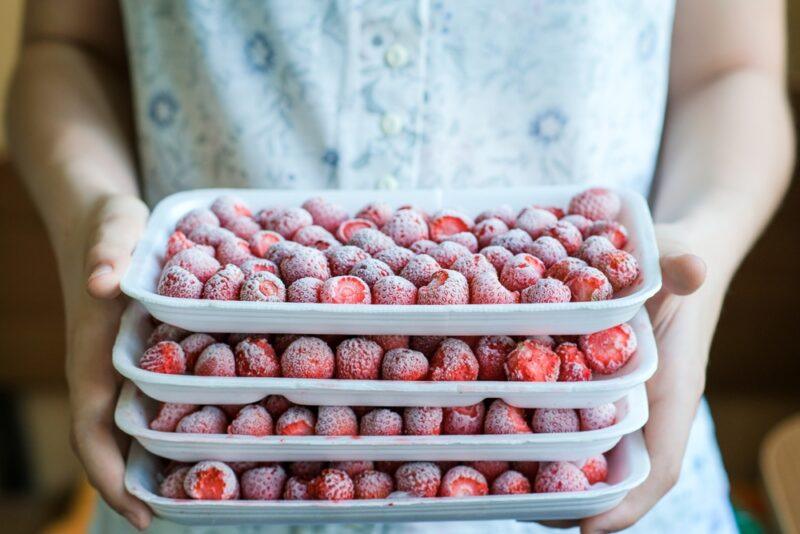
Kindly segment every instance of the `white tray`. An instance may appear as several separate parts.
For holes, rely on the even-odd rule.
[[[132,383],[127,382],[123,388],[116,407],[115,422],[121,430],[134,438],[150,452],[162,457],[183,462],[195,462],[207,459],[226,461],[335,461],[361,459],[368,460],[468,461],[489,458],[496,460],[539,461],[578,460],[606,452],[615,446],[623,436],[641,428],[648,419],[648,403],[644,385],[639,386],[623,399],[617,402],[617,423],[601,430],[552,434],[404,436],[369,436],[347,437],[311,436],[268,436],[264,437],[176,433],[150,430],[148,424],[155,414],[158,405],[136,389]]]
[[[279,394],[298,404],[317,405],[398,406],[419,406],[421,402],[428,406],[462,406],[471,405],[487,398],[501,398],[510,404],[521,407],[564,408],[582,408],[617,401],[651,377],[657,368],[657,350],[647,312],[643,309],[629,322],[638,338],[638,350],[626,365],[616,373],[607,376],[597,375],[594,380],[586,382],[516,382],[482,381],[460,382],[424,382],[318,379],[235,377],[206,377],[160,374],[139,369],[138,362],[152,327],[145,309],[133,302],[123,315],[118,336],[113,349],[113,363],[118,372],[135,383],[148,397],[164,402],[199,404],[247,404],[255,402],[271,394]]]
[[[143,303],[153,316],[162,321],[191,331],[208,332],[339,334],[367,335],[378,334],[429,335],[493,335],[580,334],[594,332],[628,321],[661,286],[658,252],[650,213],[645,199],[633,190],[618,189],[623,204],[619,219],[629,230],[629,244],[626,248],[638,259],[642,273],[641,282],[609,301],[545,304],[416,306],[271,303],[182,299],[160,296],[154,292],[161,269],[167,239],[178,219],[192,208],[208,205],[221,194],[237,194],[256,209],[276,204],[298,206],[309,197],[321,195],[341,204],[353,213],[370,200],[385,200],[394,206],[412,204],[430,211],[443,207],[459,208],[472,215],[501,204],[511,204],[516,210],[534,204],[566,206],[571,197],[582,190],[584,186],[560,186],[555,187],[467,190],[426,190],[382,192],[370,190],[248,190],[210,189],[177,193],[162,200],[154,209],[143,237],[136,248],[129,268],[121,283],[122,292]]]
[[[460,498],[420,498],[341,501],[337,502],[305,501],[206,501],[174,500],[157,496],[156,476],[160,468],[160,460],[147,452],[137,443],[133,444],[129,454],[125,478],[125,486],[129,492],[144,502],[161,518],[181,524],[200,525],[363,523],[490,520],[499,519],[538,520],[575,519],[597,515],[614,507],[634,488],[643,482],[649,474],[650,464],[641,431],[624,437],[619,445],[608,455],[609,467],[608,485],[595,487],[583,492],[533,494]]]

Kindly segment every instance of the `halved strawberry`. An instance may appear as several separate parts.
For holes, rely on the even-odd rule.
[[[331,278],[325,281],[320,291],[320,302],[324,303],[343,304],[371,304],[371,295],[369,286],[362,280],[355,276],[345,275]]]
[[[349,219],[342,222],[336,231],[336,237],[343,243],[347,243],[356,231],[365,228],[377,228],[375,222],[365,219],[358,218],[354,219]]]
[[[585,355],[589,366],[594,371],[601,374],[611,374],[624,365],[637,349],[637,339],[631,327],[626,323],[602,331],[579,337],[579,345]]]
[[[508,356],[505,366],[508,380],[513,381],[534,381],[549,382],[556,381],[559,375],[560,361],[555,352],[544,346],[531,340],[523,340]]]
[[[443,211],[436,215],[430,223],[429,228],[430,236],[432,240],[438,242],[450,235],[459,233],[469,231],[474,224],[467,216],[454,211]]]

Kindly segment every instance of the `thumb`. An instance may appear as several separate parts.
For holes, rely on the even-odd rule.
[[[662,273],[664,288],[671,293],[677,295],[687,295],[693,293],[699,289],[705,280],[706,274],[706,264],[699,256],[689,253],[673,253],[661,256],[660,263]]]
[[[87,290],[94,298],[109,299],[119,295],[119,283],[128,266],[132,252],[144,229],[148,214],[147,206],[138,197],[128,196],[114,196],[106,200],[98,210],[91,246],[86,256]]]

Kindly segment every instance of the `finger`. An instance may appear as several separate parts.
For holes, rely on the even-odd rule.
[[[675,253],[662,256],[660,260],[664,288],[671,293],[677,295],[687,295],[693,293],[699,289],[705,280],[706,274],[706,264],[700,257],[689,253]]]
[[[128,266],[132,252],[143,230],[147,217],[147,207],[136,197],[115,197],[105,203],[98,214],[98,220],[92,245],[87,255],[87,289],[91,295],[97,298],[115,298],[119,293],[119,282]]]

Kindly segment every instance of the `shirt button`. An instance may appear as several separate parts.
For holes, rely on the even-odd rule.
[[[398,134],[402,130],[403,124],[403,120],[399,115],[391,113],[386,113],[381,119],[381,128],[385,135],[394,135]]]
[[[409,54],[407,49],[403,46],[399,44],[394,44],[388,48],[385,54],[385,62],[392,68],[399,68],[407,64],[409,59]]]
[[[398,188],[399,183],[396,177],[388,173],[377,181],[376,185],[378,189],[387,190],[394,190]]]

